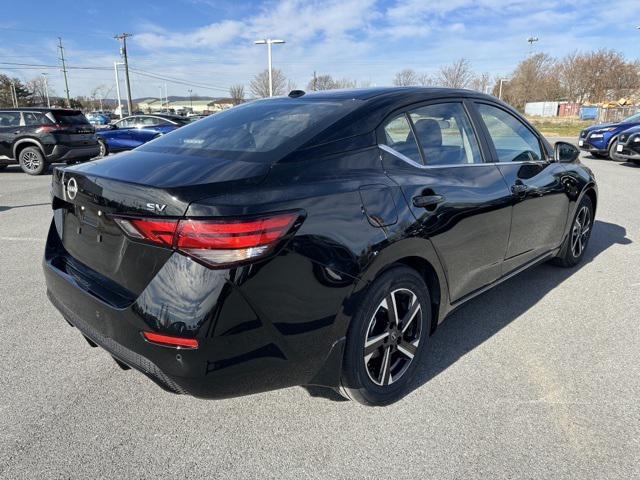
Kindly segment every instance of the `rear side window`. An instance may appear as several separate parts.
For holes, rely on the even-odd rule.
[[[443,103],[430,105],[413,110],[409,114],[414,126],[415,131],[423,151],[426,165],[448,165],[482,163],[482,158],[477,140],[472,126],[464,108],[461,103]]]
[[[497,153],[499,162],[530,161],[540,161],[543,157],[539,140],[524,123],[502,109],[485,104],[478,104],[478,110],[486,126]]]
[[[85,125],[89,123],[85,116],[81,112],[77,111],[53,111],[52,113],[57,123],[64,125]]]
[[[296,99],[278,99],[252,102],[227,110],[176,130],[140,148],[147,151],[192,155],[219,155],[247,161],[273,161],[292,151],[356,108],[358,101],[307,101]]]
[[[422,163],[417,143],[406,115],[402,114],[394,118],[384,125],[384,143],[399,153],[419,163]]]
[[[9,127],[20,126],[20,112],[0,112],[0,127]]]
[[[26,126],[33,126],[48,125],[53,123],[46,115],[40,112],[23,112],[24,121]]]

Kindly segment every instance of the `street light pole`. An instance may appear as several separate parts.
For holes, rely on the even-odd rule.
[[[502,100],[503,82],[509,81],[507,79],[501,78],[499,80],[499,94],[498,98],[501,100]]]
[[[51,108],[50,99],[48,89],[48,84],[47,73],[43,72],[42,71],[43,81],[44,79],[45,94],[48,108]]]
[[[115,79],[116,83],[116,91],[117,95],[118,105],[119,114],[121,119],[124,118],[121,97],[119,80],[118,69],[118,65],[122,65],[123,63],[118,62],[114,62]]]
[[[268,52],[268,73],[269,93],[269,97],[273,97],[273,85],[272,62],[272,44],[284,44],[285,42],[284,40],[274,39],[262,39],[254,41],[254,44],[266,44]]]

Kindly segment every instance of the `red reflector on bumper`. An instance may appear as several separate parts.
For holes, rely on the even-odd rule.
[[[146,340],[150,342],[158,345],[176,348],[194,349],[198,348],[199,344],[197,339],[190,338],[186,338],[170,336],[144,331],[146,332],[142,332],[143,336]]]

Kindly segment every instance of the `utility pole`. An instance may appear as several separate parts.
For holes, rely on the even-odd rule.
[[[166,107],[167,113],[169,113],[169,108],[168,91],[167,84],[168,83],[164,82],[164,89],[165,93]]]
[[[193,90],[192,89],[188,89],[189,96],[190,102],[190,106],[192,113],[193,111],[193,105],[192,94]]]
[[[64,78],[65,84],[65,88],[67,103],[68,108],[71,108],[71,103],[68,84],[67,72],[65,60],[64,55],[64,50],[61,37],[58,37],[59,41],[60,58],[62,66],[62,70]]]
[[[118,70],[118,65],[120,65],[123,63],[115,62],[114,63],[115,78],[116,84],[116,91],[117,95],[118,105],[119,114],[121,119],[124,117],[123,112],[120,89]]]
[[[501,78],[499,80],[499,93],[498,97],[501,101],[502,100],[503,84],[503,82],[509,81],[507,79]]]
[[[48,84],[47,73],[43,72],[42,71],[43,81],[44,79],[45,94],[48,108],[51,108],[50,99],[48,89]]]
[[[130,80],[129,75],[128,58],[126,40],[127,38],[133,36],[128,33],[124,33],[116,36],[114,38],[122,41],[121,54],[123,58],[125,70],[125,79],[127,91],[128,114],[132,115],[133,110],[133,106],[131,92]]]
[[[285,40],[273,39],[267,38],[269,39],[263,39],[254,41],[254,44],[266,44],[268,52],[268,71],[269,93],[269,97],[273,97],[273,89],[272,66],[272,44],[284,44]]]

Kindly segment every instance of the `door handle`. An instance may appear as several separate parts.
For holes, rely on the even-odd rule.
[[[444,201],[444,197],[440,195],[421,195],[413,197],[412,201],[414,206],[420,208],[426,208],[435,207]]]
[[[523,196],[527,193],[529,189],[528,186],[521,182],[521,181],[517,180],[515,184],[511,186],[511,191],[513,195],[519,196]]]

